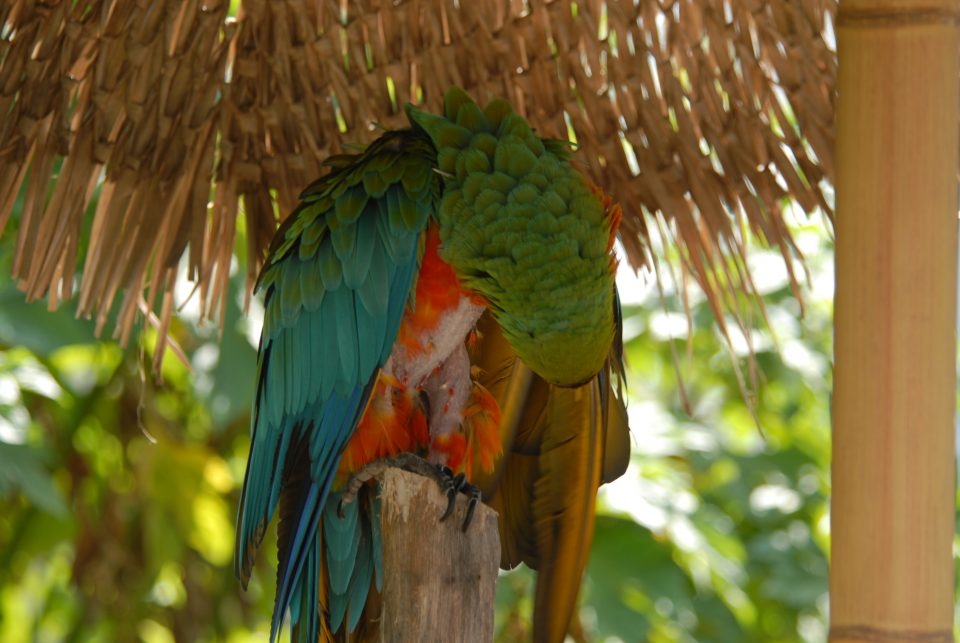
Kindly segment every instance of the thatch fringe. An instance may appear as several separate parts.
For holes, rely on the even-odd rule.
[[[684,268],[704,288],[721,323],[724,309],[738,314],[738,293],[754,291],[744,260],[745,228],[782,251],[789,267],[797,253],[781,215],[781,200],[791,196],[805,209],[828,208],[820,185],[831,181],[835,55],[823,36],[836,11],[833,0],[662,0],[658,2],[507,0],[408,0],[395,6],[393,0],[244,0],[238,18],[228,18],[227,0],[90,0],[86,2],[14,0],[0,7],[0,216],[0,233],[15,209],[19,215],[14,275],[30,299],[48,295],[51,306],[72,296],[77,264],[83,262],[78,305],[80,315],[96,315],[100,330],[120,297],[117,335],[126,341],[138,312],[159,310],[156,324],[165,331],[173,311],[170,296],[177,266],[186,250],[189,276],[198,282],[203,315],[214,316],[224,305],[239,212],[243,212],[250,278],[254,277],[276,224],[276,212],[290,212],[300,189],[321,172],[321,160],[347,143],[365,143],[377,135],[375,125],[401,126],[403,102],[412,101],[436,110],[448,85],[460,84],[481,101],[504,95],[547,136],[575,136],[586,173],[624,205],[623,240],[633,266],[650,265],[648,223],[655,222],[680,249]]]

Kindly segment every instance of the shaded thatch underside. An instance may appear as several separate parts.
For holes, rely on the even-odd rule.
[[[571,128],[582,150],[576,156],[593,179],[624,205],[623,240],[634,267],[651,263],[649,224],[678,244],[684,269],[704,287],[717,312],[737,309],[735,293],[752,290],[743,258],[745,227],[780,249],[788,263],[795,252],[779,206],[788,194],[807,210],[827,206],[819,186],[832,181],[835,56],[821,34],[836,12],[833,0],[526,1],[522,0],[344,1],[244,0],[238,18],[229,20],[227,0],[92,0],[87,2],[7,0],[0,11],[0,234],[21,197],[14,274],[30,299],[49,295],[51,306],[78,293],[80,314],[96,315],[101,329],[116,298],[122,298],[117,332],[125,341],[139,311],[156,310],[163,336],[170,320],[176,269],[185,251],[205,315],[212,316],[224,305],[239,213],[245,224],[250,274],[254,276],[276,224],[274,196],[283,215],[292,209],[298,192],[321,172],[321,161],[347,144],[366,143],[378,134],[374,125],[402,126],[402,104],[421,101],[436,111],[449,84],[460,84],[481,101],[504,95],[547,136],[566,137]],[[90,224],[86,205],[97,200]]]

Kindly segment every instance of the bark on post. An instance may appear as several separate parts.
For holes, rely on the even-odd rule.
[[[839,74],[838,78],[835,346],[831,602],[831,642],[952,641],[953,614],[954,450],[957,260],[958,70],[957,2],[949,0],[841,0],[838,22]]]
[[[467,504],[466,497],[460,493],[454,513],[443,523],[436,522],[448,503],[433,480],[396,469],[388,469],[383,476],[381,521],[383,541],[383,562],[384,578],[380,627],[380,640],[385,643],[407,641],[493,641],[495,592],[500,560],[500,548],[496,512],[481,503],[477,507],[471,524],[466,532],[461,531]]]

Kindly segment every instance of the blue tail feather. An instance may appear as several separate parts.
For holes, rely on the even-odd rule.
[[[287,608],[291,604],[295,591],[302,591],[302,577],[303,569],[314,548],[306,543],[315,539],[317,529],[320,489],[316,484],[311,484],[304,506],[306,512],[300,520],[296,532],[288,550],[289,554],[285,562],[279,571],[275,606],[272,619],[270,642],[274,641],[279,630]],[[312,591],[307,587],[307,592]]]
[[[348,619],[347,626],[349,632],[353,632],[356,628],[364,609],[371,584],[373,575],[372,534],[369,529],[361,529],[359,541],[359,552],[354,574],[351,579],[348,594]]]
[[[359,541],[356,537],[358,533],[359,508],[357,502],[353,502],[343,507],[343,518],[340,518],[337,514],[342,493],[332,493],[328,499],[324,513],[324,536],[326,544],[326,558],[331,593],[342,594],[347,591],[349,581],[353,574],[353,568],[356,561]]]
[[[298,482],[304,487],[294,510],[290,514],[295,526],[291,530],[292,536],[281,542],[281,555],[275,604],[271,627],[271,643],[275,640],[288,607],[293,611],[295,604],[311,601],[308,631],[316,630],[317,583],[319,578],[318,528],[343,447],[350,434],[344,435],[343,428],[355,426],[372,386],[358,388],[345,398],[332,397],[325,406],[319,424],[304,441],[291,446],[291,453],[296,452],[295,457],[309,459],[310,466],[305,463],[286,468],[291,484],[296,476],[306,474],[307,478]],[[318,434],[328,437],[322,441],[317,439]]]
[[[318,600],[318,584],[320,580],[320,538],[315,534],[314,539],[314,546],[309,548],[302,572],[303,580],[297,583],[293,593],[290,608],[291,615],[290,620],[293,631],[291,639],[292,643],[313,643],[318,640],[320,614],[317,608]]]
[[[330,626],[332,632],[338,632],[346,619],[347,632],[353,632],[357,626],[364,609],[371,585],[375,583],[378,590],[382,588],[382,543],[380,537],[379,514],[379,500],[376,487],[371,485],[361,489],[355,501],[345,506],[343,519],[338,516],[337,509],[341,495],[335,492],[329,496],[324,514],[324,545],[326,556],[329,588]]]

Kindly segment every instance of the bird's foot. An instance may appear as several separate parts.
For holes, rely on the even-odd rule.
[[[477,505],[481,497],[481,490],[467,481],[464,473],[456,474],[447,466],[430,463],[416,455],[409,453],[402,453],[397,455],[376,460],[364,466],[349,479],[338,507],[338,515],[343,516],[343,507],[354,501],[362,485],[368,481],[383,474],[389,468],[396,468],[418,474],[433,479],[438,485],[448,501],[447,507],[438,521],[443,522],[452,514],[458,493],[464,493],[468,498],[467,512],[460,529],[465,532],[471,522]]]
[[[480,500],[481,494],[479,487],[469,483],[464,473],[454,474],[450,468],[444,465],[434,465],[426,463],[435,470],[434,478],[440,487],[441,492],[447,496],[448,504],[438,522],[442,522],[450,516],[455,506],[457,493],[464,493],[468,498],[468,505],[466,515],[460,529],[465,532],[471,523],[476,507]]]

